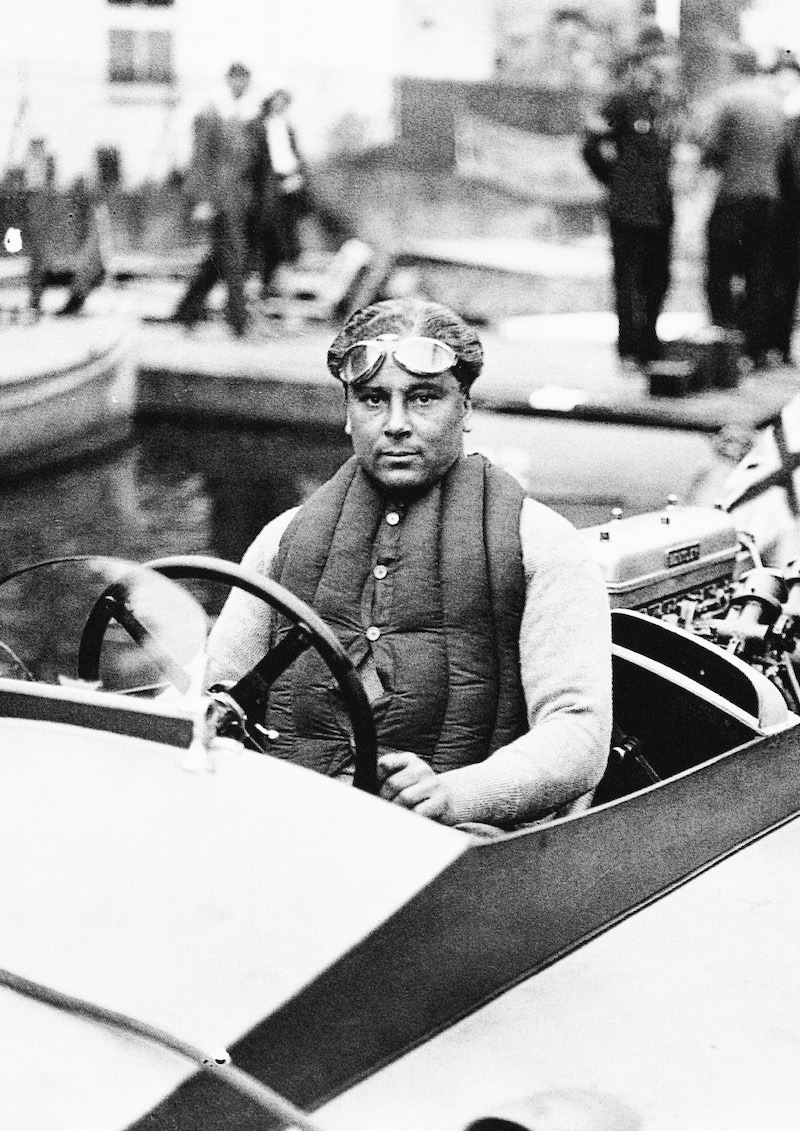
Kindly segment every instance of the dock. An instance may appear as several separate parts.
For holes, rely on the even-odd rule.
[[[599,287],[607,267],[602,246],[552,248],[534,241],[448,241],[419,241],[405,250],[406,261],[431,263],[437,272],[458,265],[460,293],[489,303],[494,282],[503,294],[512,286],[533,297],[546,283],[550,300],[543,312],[503,317],[479,329],[485,352],[484,371],[472,390],[476,411],[468,443],[516,474],[531,493],[556,506],[580,524],[603,520],[613,505],[634,511],[659,507],[670,492],[687,499],[697,496],[697,484],[723,472],[715,448],[721,433],[733,433],[741,445],[772,420],[800,390],[800,372],[788,366],[742,378],[736,388],[711,388],[682,397],[652,396],[645,375],[622,372],[615,351],[616,321],[607,309],[560,311],[570,293],[578,297],[583,281]],[[340,323],[302,317],[268,317],[255,302],[252,330],[243,340],[231,336],[221,315],[223,289],[212,295],[213,315],[190,331],[167,321],[183,290],[188,260],[151,271],[143,260],[134,265],[120,260],[130,277],[114,277],[89,296],[83,317],[110,314],[129,320],[134,331],[137,416],[259,428],[343,428],[345,407],[340,385],[328,373],[324,358]],[[663,339],[678,339],[701,328],[706,320],[698,307],[674,310],[675,296],[659,327]],[[0,307],[26,301],[18,266],[0,257]],[[55,310],[66,292],[46,294],[46,310]],[[436,298],[435,273],[428,279]],[[40,321],[45,334],[49,314]]]
[[[788,367],[744,378],[736,389],[711,389],[685,397],[653,397],[644,377],[621,373],[614,347],[616,324],[610,310],[580,308],[585,289],[606,286],[610,272],[607,242],[593,239],[566,246],[524,239],[416,239],[391,252],[396,267],[421,269],[426,294],[440,301],[460,299],[457,309],[489,303],[496,287],[499,310],[509,286],[521,292],[517,304],[529,313],[500,316],[480,331],[485,350],[485,369],[474,389],[475,407],[504,414],[715,433],[725,425],[755,430],[771,419],[800,388],[800,374]],[[241,341],[229,335],[219,312],[223,294],[216,294],[217,313],[191,332],[163,321],[175,307],[199,250],[190,246],[160,257],[128,253],[113,256],[108,282],[88,297],[86,314],[118,314],[137,322],[138,407],[144,414],[164,413],[289,424],[338,425],[342,418],[341,392],[325,370],[325,354],[338,325],[303,318],[301,303],[296,318],[259,317],[256,302],[253,333]],[[667,341],[698,329],[704,323],[695,264],[676,262],[674,294],[658,329]],[[24,304],[24,258],[0,255],[0,307]],[[45,293],[45,309],[56,309],[62,299],[57,291]],[[442,272],[459,293],[445,293]],[[688,302],[683,311],[673,309],[680,300]],[[542,286],[547,288],[546,300],[538,302]]]
[[[599,313],[512,319],[480,334],[485,350],[484,372],[472,390],[475,407],[483,411],[524,416],[713,433],[726,425],[756,430],[773,418],[800,388],[800,376],[792,366],[744,377],[735,389],[713,388],[683,397],[651,396],[645,375],[630,376],[620,370],[613,348],[613,319]],[[311,324],[301,328],[274,323],[253,339],[235,340],[220,323],[202,324],[190,332],[173,325],[142,324],[138,333],[139,411],[151,414],[175,414],[289,424],[338,425],[343,419],[342,390],[326,370],[325,357],[337,327]],[[694,327],[698,316],[686,315],[683,324]]]

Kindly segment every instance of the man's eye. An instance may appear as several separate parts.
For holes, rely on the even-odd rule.
[[[359,398],[360,403],[368,407],[377,407],[381,405],[383,399],[379,394],[371,393],[364,393]]]
[[[426,392],[421,392],[414,395],[412,399],[416,404],[425,406],[432,403],[437,399],[434,394]]]

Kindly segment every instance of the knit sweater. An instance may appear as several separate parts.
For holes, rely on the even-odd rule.
[[[604,769],[609,747],[611,723],[611,662],[609,606],[603,580],[580,535],[565,519],[531,498],[524,499],[519,523],[526,589],[520,636],[520,670],[530,730],[479,764],[445,771],[458,823],[479,822],[508,826],[563,812],[597,783]],[[262,658],[269,645],[271,610],[265,603],[234,589],[210,635],[207,683],[238,678]],[[243,557],[243,566],[268,576],[282,536],[296,509],[279,515],[262,530]]]

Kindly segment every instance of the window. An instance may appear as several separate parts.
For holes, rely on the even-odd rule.
[[[173,63],[172,34],[167,30],[111,29],[109,33],[109,81],[113,83],[135,83],[142,82],[162,84],[172,84],[175,80]]]

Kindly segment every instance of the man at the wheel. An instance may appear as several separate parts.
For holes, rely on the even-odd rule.
[[[449,309],[430,302],[396,300],[374,304],[352,315],[329,348],[328,368],[343,383],[354,456],[304,504],[270,521],[246,552],[243,564],[278,581],[310,604],[335,632],[359,671],[374,712],[380,745],[381,796],[450,826],[478,823],[505,828],[567,811],[594,788],[605,768],[611,725],[609,611],[602,579],[571,524],[525,494],[515,480],[480,456],[463,456],[463,432],[469,430],[471,386],[482,368],[482,348],[476,333]],[[265,724],[271,753],[336,777],[353,774],[349,723],[334,680],[316,652],[307,652],[272,685]],[[253,666],[290,626],[263,604],[237,590],[229,598],[211,635],[208,682],[237,679]]]

